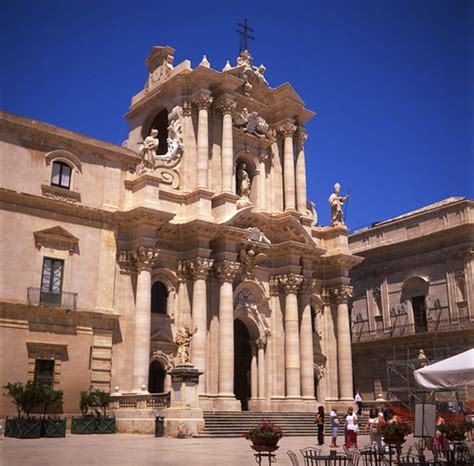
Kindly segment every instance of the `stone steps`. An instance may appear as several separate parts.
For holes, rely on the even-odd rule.
[[[295,413],[235,412],[204,412],[205,427],[198,437],[239,437],[258,425],[262,419],[273,422],[282,428],[285,436],[316,436],[317,432],[317,427],[314,421],[315,414],[306,412]],[[325,426],[325,435],[331,435],[330,420],[326,415]],[[365,426],[366,420],[366,416],[360,416],[360,423],[361,427]],[[339,435],[344,435],[344,422],[342,422],[339,429]]]

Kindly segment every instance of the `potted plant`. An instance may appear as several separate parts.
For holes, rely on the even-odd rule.
[[[93,406],[102,410],[102,412],[96,410],[95,429],[95,433],[116,433],[116,427],[115,416],[107,416],[107,410],[110,404],[111,400],[111,396],[108,392],[98,389],[90,392],[91,394],[91,401]]]
[[[3,388],[7,391],[7,395],[10,396],[18,411],[18,417],[11,420],[7,420],[6,431],[6,436],[13,436],[19,438],[37,438],[41,436],[41,419],[37,419],[30,416],[32,410],[40,404],[42,391],[42,385],[29,381],[25,384],[20,382],[7,384]],[[24,413],[24,418],[21,414]]]
[[[88,391],[81,392],[80,401],[81,417],[72,417],[71,426],[71,433],[78,434],[107,433],[116,433],[116,425],[115,416],[107,416],[107,412],[111,399],[111,395],[103,390],[90,388]],[[95,416],[89,412],[89,408],[94,408],[96,412]]]
[[[412,430],[409,424],[403,421],[399,420],[397,421],[390,421],[386,423],[379,425],[378,431],[383,437],[385,443],[395,445],[399,448],[405,441],[407,435],[411,433]]]
[[[79,404],[81,412],[81,416],[77,417],[72,416],[71,423],[71,433],[76,434],[93,434],[95,431],[95,420],[93,416],[88,414],[89,407],[93,404],[91,397],[90,391],[82,391],[80,394],[80,402]]]
[[[254,448],[255,449],[275,448],[279,440],[283,435],[282,429],[275,424],[269,421],[262,420],[258,426],[252,429],[247,433],[246,432],[245,437],[251,440]]]
[[[447,439],[452,442],[462,442],[465,438],[465,430],[463,424],[442,424],[437,426],[437,429],[444,434]]]
[[[49,411],[57,412],[62,410],[63,396],[63,390],[55,390],[46,385],[42,385],[42,392],[40,398],[40,405],[43,409],[42,428],[42,435],[46,437],[65,437],[66,433],[66,418],[45,418]]]

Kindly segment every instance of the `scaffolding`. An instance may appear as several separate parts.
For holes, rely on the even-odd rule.
[[[390,402],[397,402],[411,410],[415,409],[415,403],[422,402],[423,396],[423,390],[416,386],[413,373],[417,368],[418,370],[421,366],[418,356],[419,349],[415,351],[408,346],[400,347],[392,347],[392,358],[386,361],[387,397]],[[458,344],[451,342],[446,342],[442,344],[436,343],[433,339],[431,347],[424,347],[423,350],[431,356],[429,362],[434,363],[454,355],[464,350],[464,348]],[[451,392],[447,393],[438,392],[435,397],[437,402],[451,402],[453,398]],[[463,393],[459,393],[460,399]]]

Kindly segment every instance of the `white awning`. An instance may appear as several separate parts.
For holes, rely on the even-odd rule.
[[[474,348],[467,351],[414,371],[415,382],[421,387],[432,390],[446,388],[452,388],[468,386],[474,386]]]

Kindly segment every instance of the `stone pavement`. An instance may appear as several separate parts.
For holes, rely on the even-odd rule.
[[[74,435],[68,434],[66,438],[52,439],[47,438],[26,440],[22,439],[4,438],[0,439],[0,466],[28,466],[32,465],[51,466],[148,466],[200,465],[211,466],[215,465],[242,466],[256,464],[250,446],[250,441],[243,438],[218,439],[208,438],[175,439],[171,438],[155,438],[151,436],[127,434],[101,435]],[[303,464],[299,449],[310,446],[316,446],[316,439],[312,437],[283,437],[279,443],[280,447],[277,453],[277,465],[291,465],[286,451],[290,449],[297,453],[301,464]],[[359,447],[366,445],[369,439],[368,435],[360,435]],[[413,439],[409,438],[406,443],[406,447],[413,443]],[[327,444],[323,451],[329,452]],[[339,437],[340,445],[343,438]]]

